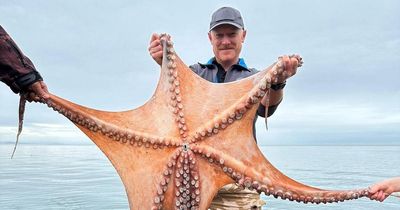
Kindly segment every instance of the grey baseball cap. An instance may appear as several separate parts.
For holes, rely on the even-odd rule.
[[[241,29],[244,29],[244,25],[242,17],[239,11],[238,10],[231,7],[222,7],[214,12],[211,19],[210,26],[210,31],[214,29],[216,27],[220,25],[227,24],[229,24]]]

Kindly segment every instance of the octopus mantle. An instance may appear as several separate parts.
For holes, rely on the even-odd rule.
[[[222,84],[210,83],[192,72],[175,53],[170,37],[163,35],[164,54],[159,82],[155,93],[147,103],[136,109],[120,112],[108,112],[91,109],[70,102],[52,94],[49,100],[40,101],[67,117],[85,133],[103,152],[109,159],[117,171],[125,187],[131,209],[206,209],[220,188],[228,183],[236,183],[244,188],[254,189],[279,198],[306,203],[329,203],[359,198],[367,195],[368,191],[364,189],[343,191],[324,190],[304,185],[293,180],[283,174],[266,159],[256,145],[252,129],[255,114],[261,98],[269,93],[270,85],[279,76],[286,73],[280,60],[263,71],[239,81]]]

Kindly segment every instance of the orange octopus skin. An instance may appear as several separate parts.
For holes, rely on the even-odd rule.
[[[250,77],[238,81],[222,84],[210,83],[192,72],[180,59],[176,54],[169,36],[165,34],[162,39],[164,52],[160,78],[156,91],[150,100],[142,106],[132,110],[120,112],[109,112],[92,109],[78,105],[53,95],[47,100],[39,100],[68,118],[94,142],[110,160],[121,178],[127,193],[130,209],[207,209],[219,188],[230,183],[236,183],[245,188],[253,189],[275,197],[306,203],[328,203],[360,198],[368,195],[368,189],[350,190],[324,190],[304,185],[284,175],[267,160],[257,146],[253,134],[252,127],[256,111],[262,97],[268,93],[272,82],[285,73],[285,69],[280,60],[264,70]]]

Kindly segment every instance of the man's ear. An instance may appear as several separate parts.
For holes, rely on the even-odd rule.
[[[211,33],[213,32],[209,31],[211,32],[208,32],[208,37],[211,44],[212,41],[212,37]]]
[[[243,44],[246,37],[247,31],[245,30],[243,30],[242,42]]]

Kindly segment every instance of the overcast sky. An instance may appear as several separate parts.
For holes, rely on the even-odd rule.
[[[156,86],[159,74],[158,67],[150,57],[147,48],[152,32],[166,32],[172,35],[176,50],[185,63],[205,62],[213,55],[207,36],[211,13],[222,6],[232,6],[240,10],[244,19],[247,36],[242,54],[248,66],[263,69],[276,60],[279,55],[298,53],[304,58],[305,64],[294,77],[289,80],[285,90],[285,98],[277,111],[269,120],[269,130],[265,131],[264,121],[259,119],[257,132],[259,144],[359,144],[400,144],[400,30],[400,1],[394,0],[375,1],[371,0],[299,1],[210,1],[93,1],[74,0],[64,1],[25,1],[0,0],[0,23],[9,33],[28,57],[32,60],[44,78],[51,92],[79,104],[97,109],[115,111],[132,109],[146,102],[151,96]],[[87,137],[65,118],[41,104],[27,104],[25,126],[20,143],[73,143],[92,144]],[[18,97],[5,85],[0,84],[0,143],[14,143],[17,124]]]

